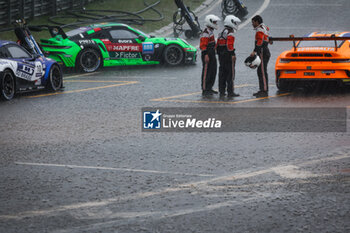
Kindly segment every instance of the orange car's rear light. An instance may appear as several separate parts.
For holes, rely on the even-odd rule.
[[[335,72],[335,70],[325,70],[321,72],[324,74],[334,74]]]
[[[323,54],[319,53],[301,53],[300,52],[299,57],[323,57]]]
[[[336,59],[331,61],[334,63],[350,63],[350,59]]]
[[[286,74],[296,74],[296,71],[294,70],[287,70],[283,72]]]
[[[322,54],[324,53],[293,53],[289,56],[294,57],[333,57],[332,54],[328,53]]]
[[[290,60],[289,59],[285,59],[281,58],[280,61],[280,63],[290,63]]]
[[[292,58],[288,59],[284,58],[281,58],[280,61],[280,63],[300,62],[324,62],[341,63],[350,63],[350,59],[328,59],[322,58],[324,59],[318,58],[319,59],[315,58]]]

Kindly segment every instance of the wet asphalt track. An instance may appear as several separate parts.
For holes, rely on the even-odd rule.
[[[45,93],[33,93],[20,96],[9,102],[0,102],[0,232],[346,232],[350,232],[350,132],[322,133],[245,132],[237,133],[153,133],[141,132],[141,107],[227,108],[296,107],[350,107],[350,90],[331,90],[309,93],[301,90],[281,96],[274,85],[274,63],[279,53],[290,47],[290,43],[276,43],[270,47],[272,55],[269,65],[270,98],[254,99],[251,94],[257,90],[257,73],[243,66],[243,61],[253,48],[253,32],[249,23],[238,31],[236,44],[237,58],[236,79],[237,91],[241,96],[233,100],[203,99],[200,94],[200,79],[201,65],[170,68],[164,67],[110,68],[90,75],[69,74],[65,76],[65,91],[52,95]],[[251,16],[266,2],[270,2],[268,7],[261,13],[273,36],[303,35],[316,30],[349,30],[347,19],[350,1],[298,0],[293,2],[286,0],[257,1],[245,0]],[[219,8],[215,7],[211,12],[219,14]],[[199,41],[190,41],[197,46]],[[272,119],[268,124],[274,124]]]

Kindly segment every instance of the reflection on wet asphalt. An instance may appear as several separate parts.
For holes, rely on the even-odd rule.
[[[58,94],[44,92],[23,94],[8,102],[0,102],[0,232],[350,232],[350,227],[350,143],[349,128],[350,88],[339,88],[335,86],[299,87],[288,93],[279,93],[275,85],[274,63],[279,53],[291,47],[290,43],[274,43],[270,48],[272,55],[268,68],[269,78],[269,98],[256,98],[251,95],[259,89],[256,71],[248,69],[243,63],[254,47],[254,33],[249,24],[237,32],[236,42],[237,62],[235,84],[240,97],[220,99],[218,95],[207,98],[202,97],[200,87],[201,62],[199,58],[196,65],[177,67],[166,66],[105,68],[94,74],[79,74],[69,71],[65,76],[65,90]],[[316,30],[348,30],[348,22],[342,19],[348,15],[349,1],[339,0],[334,3],[324,0],[299,1],[296,5],[286,0],[271,0],[269,6],[261,13],[273,36],[303,35]],[[154,108],[177,107],[192,109],[199,108],[215,111],[219,108],[236,109],[249,109],[251,115],[240,119],[240,132],[192,133],[158,133],[142,132],[141,111],[144,107]],[[305,123],[324,118],[331,109],[347,108],[347,132],[271,132],[269,128],[276,127],[287,118],[272,114],[269,108],[319,108],[327,112],[315,113],[301,119]],[[264,1],[244,1],[249,10],[249,17],[257,11]],[[264,128],[263,132],[248,131],[258,126]],[[193,45],[198,45],[198,40],[189,40]],[[220,15],[219,8],[211,12]]]

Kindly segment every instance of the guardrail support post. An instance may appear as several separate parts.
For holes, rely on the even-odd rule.
[[[24,0],[20,0],[19,3],[19,17],[22,19],[24,19],[24,15],[25,14],[24,10],[25,12],[24,7]]]
[[[31,9],[31,13],[30,18],[33,19],[35,15],[35,0],[32,0]]]
[[[10,24],[11,24],[11,16],[12,18],[11,11],[11,0],[7,0],[7,7],[8,5],[7,12],[7,17],[8,15],[7,23]]]
[[[52,11],[52,15],[57,15],[57,0],[51,0]]]

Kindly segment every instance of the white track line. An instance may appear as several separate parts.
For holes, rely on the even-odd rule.
[[[223,1],[221,0],[218,1],[212,5],[213,6],[207,7],[208,8],[204,11],[199,13],[198,16],[199,17],[203,16],[204,15],[213,10],[214,6],[215,7]],[[164,34],[163,32],[163,36],[171,36],[173,32],[173,26],[172,28],[173,23],[170,23],[170,24],[165,27],[169,28],[169,30],[167,30]]]
[[[94,72],[92,73],[84,73],[75,75],[69,76],[64,77],[64,80],[69,79],[80,77],[89,76],[100,74],[102,72]]]
[[[261,199],[275,199],[276,197],[271,194],[259,193],[255,193],[254,197],[248,197],[241,200],[233,200],[222,202],[217,203],[213,203],[198,207],[191,208],[160,211],[122,212],[109,214],[103,216],[104,213],[100,213],[91,217],[95,220],[100,218],[109,219],[117,218],[118,220],[105,221],[91,224],[68,228],[69,229],[65,229],[53,231],[53,233],[88,232],[97,232],[101,231],[101,228],[120,226],[127,224],[130,224],[131,221],[136,221],[141,218],[154,218],[158,220],[161,219],[174,217],[197,213],[207,211],[211,211],[222,208],[226,207],[230,207],[238,205],[242,205],[253,202],[258,201]],[[288,194],[283,197],[292,196],[292,194]],[[73,216],[79,219],[79,216]]]
[[[200,17],[207,14],[211,11],[213,11],[211,10],[219,4],[221,4],[222,0],[221,0],[219,1],[218,1],[212,5],[212,6],[208,8],[204,11],[199,14]]]
[[[115,171],[137,172],[144,173],[164,174],[182,175],[191,176],[211,177],[215,176],[214,175],[206,174],[194,174],[190,173],[174,172],[163,171],[149,170],[137,169],[117,168],[108,167],[92,166],[83,166],[75,165],[55,164],[36,163],[20,162],[15,162],[15,164],[20,165],[38,166],[55,167],[71,168],[84,169],[108,170]]]
[[[297,162],[294,164],[286,164],[250,172],[240,172],[212,178],[199,181],[180,184],[174,187],[164,188],[154,191],[131,194],[123,196],[118,196],[113,198],[105,199],[98,201],[78,203],[66,205],[62,205],[54,207],[49,209],[29,211],[20,212],[15,214],[9,215],[0,215],[0,219],[11,219],[20,220],[20,219],[46,215],[55,215],[61,212],[66,211],[70,211],[79,209],[84,208],[91,208],[111,205],[125,201],[136,200],[153,196],[160,195],[170,195],[171,193],[180,192],[188,190],[192,190],[195,188],[204,189],[209,188],[211,184],[216,183],[221,183],[226,181],[230,181],[255,177],[269,173],[275,173],[275,171],[280,172],[283,167],[290,166],[297,166],[299,167],[308,165],[333,161],[350,158],[350,153],[342,153],[341,155],[325,158],[318,158],[311,160],[307,161]]]
[[[294,3],[273,3],[275,4],[271,4],[270,7],[289,7],[287,8],[294,7],[340,7],[344,5],[340,3],[329,3],[331,4],[323,3],[307,3],[309,4],[301,3],[298,4]]]
[[[249,23],[251,23],[252,18],[256,15],[260,15],[268,6],[270,2],[270,0],[265,0],[263,4],[259,9],[259,10],[255,12],[252,16],[243,23],[239,25],[238,30],[242,29],[244,27]]]

